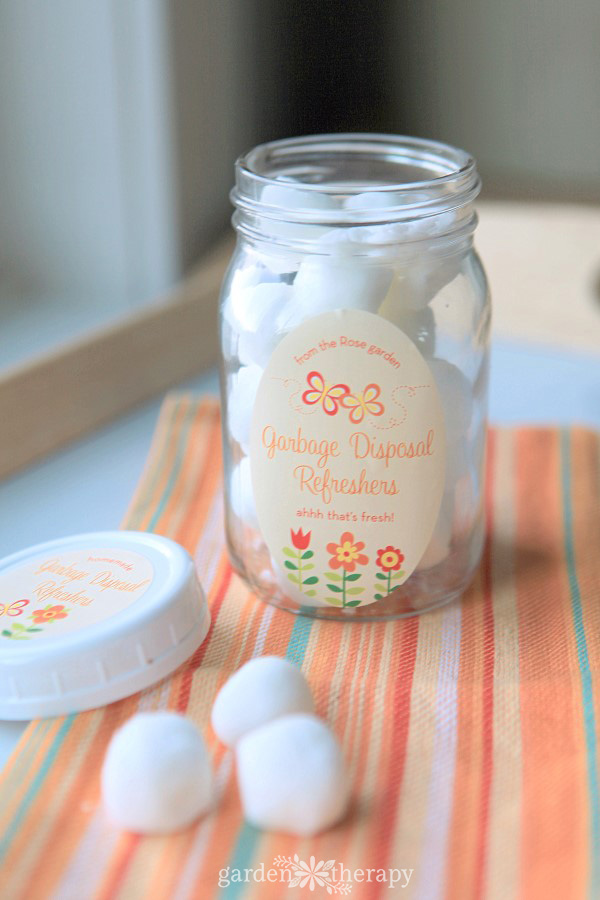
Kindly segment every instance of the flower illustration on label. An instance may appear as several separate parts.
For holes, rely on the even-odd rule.
[[[381,416],[385,410],[384,404],[377,400],[381,393],[380,387],[375,384],[370,384],[365,387],[363,393],[354,394],[350,393],[342,399],[342,405],[346,408],[350,409],[350,420],[354,423],[358,423],[362,422],[366,415]]]
[[[334,542],[327,544],[327,552],[333,554],[329,562],[331,567],[335,569],[342,567],[348,572],[353,572],[357,565],[364,565],[368,563],[368,557],[360,552],[365,546],[364,542],[354,542],[354,538],[351,532],[346,532],[342,534],[339,545]]]
[[[48,605],[44,608],[33,612],[31,616],[35,624],[42,624],[53,621],[57,619],[67,618],[68,612],[63,605]]]
[[[361,552],[365,547],[365,542],[355,540],[352,532],[344,532],[338,542],[331,542],[326,545],[327,552],[331,555],[329,563],[332,570],[342,569],[341,575],[336,571],[326,572],[324,578],[328,579],[327,588],[336,596],[324,598],[328,604],[345,608],[360,605],[360,599],[353,599],[358,595],[363,593],[366,588],[353,584],[361,578],[361,573],[355,571],[357,566],[366,566],[369,561],[368,556]]]
[[[27,625],[20,623],[12,623],[10,628],[4,629],[0,632],[0,636],[14,640],[29,640],[29,634],[43,632],[42,626],[57,620],[66,618],[69,612],[63,605],[47,605],[46,607],[33,611],[27,618],[32,621],[32,625]],[[0,604],[0,616],[6,610],[9,615],[20,615],[24,604],[29,604],[30,600],[21,600],[7,606]],[[11,612],[10,609],[15,607],[19,605],[21,612]]]
[[[287,577],[300,591],[308,597],[315,597],[316,591],[312,586],[318,583],[319,579],[314,574],[304,578],[305,574],[314,569],[314,564],[308,561],[314,557],[314,552],[308,548],[310,543],[311,535],[310,531],[304,535],[301,528],[295,532],[290,529],[292,547],[283,547],[283,553],[287,558],[284,562],[285,568],[290,570]]]
[[[402,568],[402,564],[405,558],[398,548],[389,545],[378,550],[377,553],[376,565],[383,570],[375,574],[377,578],[386,585],[376,584],[375,589],[376,592],[374,596],[377,601],[393,591],[397,585],[393,583],[404,576]],[[380,593],[384,589],[384,585],[386,589],[385,594]]]
[[[297,532],[291,531],[291,536],[292,542],[294,547],[301,550],[306,550],[308,547],[310,542],[311,532],[308,532],[304,535],[301,528]]]
[[[321,374],[316,371],[311,371],[307,377],[307,382],[310,388],[304,392],[302,396],[303,402],[308,405],[320,404],[327,415],[333,416],[337,414],[341,400],[350,392],[348,385],[340,383],[331,385],[325,382]]]

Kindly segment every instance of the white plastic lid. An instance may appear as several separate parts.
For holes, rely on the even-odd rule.
[[[165,538],[143,532],[115,531],[79,535],[34,546],[0,561],[0,719],[28,719],[79,711],[110,703],[147,687],[168,675],[189,657],[205,639],[210,623],[209,610],[190,555],[178,544]]]

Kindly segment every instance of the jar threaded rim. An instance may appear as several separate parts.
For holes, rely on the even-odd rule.
[[[384,224],[422,219],[469,207],[479,193],[481,184],[474,159],[465,151],[437,141],[395,135],[359,133],[306,136],[275,141],[260,145],[239,157],[236,163],[236,184],[231,193],[238,224],[240,216],[302,224],[341,226]]]

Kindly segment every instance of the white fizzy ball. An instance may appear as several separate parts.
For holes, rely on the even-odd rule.
[[[331,209],[337,206],[335,198],[330,195],[320,191],[303,189],[291,181],[268,185],[262,189],[260,200],[262,204],[277,208],[281,211],[299,209]]]
[[[277,220],[263,220],[263,230],[266,235],[277,240],[288,242],[292,245],[295,243],[305,244],[307,242],[319,241],[328,230],[330,226],[322,226],[285,222]],[[289,267],[289,262],[296,259],[292,246],[287,252],[286,257],[282,258],[282,265],[286,265],[285,272],[291,271]],[[301,258],[298,257],[294,267],[297,268]],[[287,262],[283,262],[287,257]]]
[[[241,445],[245,452],[249,451],[251,423],[255,400],[259,384],[263,374],[263,369],[256,365],[242,366],[238,371],[230,376],[229,383],[229,390],[227,404],[227,413],[230,432],[234,439]]]
[[[273,351],[279,342],[281,335],[278,334],[275,327],[267,327],[263,330],[259,330],[255,332],[243,332],[239,334],[237,346],[237,356],[242,365],[257,365],[263,368],[267,366]]]
[[[417,571],[432,568],[442,562],[449,555],[452,538],[454,509],[454,480],[450,481],[451,486],[449,488],[449,472],[447,467],[446,482],[446,489],[443,496],[435,527],[427,547],[417,567]],[[454,478],[451,473],[450,478]]]
[[[453,535],[459,536],[469,530],[473,525],[475,510],[475,503],[472,479],[468,456],[468,447],[465,439],[459,439],[446,445],[446,462],[445,489],[435,527],[430,542],[416,569],[420,570],[430,568],[440,563],[449,555]]]
[[[253,255],[261,265],[266,267],[280,278],[286,278],[297,271],[301,261],[301,251],[294,247],[285,235],[279,235],[279,229],[271,224],[266,220],[262,220],[261,225],[267,239],[271,237],[275,240],[269,244],[265,243],[253,248]],[[295,226],[301,231],[312,226]],[[275,223],[279,226],[284,223]],[[296,239],[304,239],[297,236]]]
[[[407,207],[426,202],[429,198],[427,193],[422,191],[404,191],[400,192],[395,189],[393,190],[371,190],[357,194],[347,198],[344,203],[344,207],[348,209],[364,210],[365,209],[383,209],[403,206],[406,210]]]
[[[403,331],[413,342],[424,356],[432,357],[435,351],[435,322],[433,313],[428,306],[416,309],[407,302],[407,283],[401,278],[395,278],[379,310],[379,315],[387,319]]]
[[[266,282],[248,287],[232,296],[229,311],[228,323],[237,337],[237,354],[242,364],[257,364],[265,367],[280,338],[278,331],[278,319],[292,297],[292,286],[281,282]]]
[[[398,205],[398,198],[396,192],[376,191],[369,191],[363,193],[355,194],[345,199],[344,206],[347,209],[362,210],[369,210],[384,209],[394,207]]]
[[[421,570],[431,568],[443,561],[450,554],[450,548],[456,521],[456,485],[468,470],[467,444],[463,439],[447,443],[446,450],[446,462],[445,489],[437,521],[432,536],[424,554],[419,563],[417,570]]]
[[[420,310],[404,310],[403,314],[397,317],[396,323],[407,335],[413,342],[424,356],[428,358],[434,357],[435,349],[435,324],[433,314],[428,306]]]
[[[310,689],[300,669],[288,661],[279,657],[266,656],[252,659],[234,673],[219,691],[212,710],[212,725],[217,735],[226,745],[233,746],[246,733],[279,717],[294,713],[313,713],[314,703]]]
[[[441,281],[443,261],[438,253],[431,261],[427,260],[421,265],[423,253],[415,253],[416,242],[440,236],[452,228],[455,221],[454,214],[440,214],[440,215],[397,222],[379,223],[336,228],[325,232],[319,242],[329,246],[332,252],[340,254],[356,252],[358,247],[367,247],[372,255],[389,255],[391,251],[397,259],[408,259],[410,271],[418,281],[419,304],[422,305],[432,298],[439,288],[449,280],[449,269],[444,269]],[[425,290],[428,295],[427,299],[421,298]],[[454,264],[452,278],[456,273],[456,264]],[[369,209],[366,200],[360,200],[366,204],[363,208]],[[383,201],[377,207],[383,209]],[[353,201],[358,204],[358,196]]]
[[[254,310],[248,301],[249,291],[260,284],[276,284],[280,281],[278,276],[263,265],[251,264],[245,264],[236,269],[231,278],[223,306],[223,314],[225,319],[235,332],[242,328],[251,327],[249,320],[254,314]]]
[[[448,260],[417,260],[408,261],[405,266],[405,272],[407,287],[410,293],[412,305],[416,308],[421,308],[432,302],[446,285],[454,280],[459,272],[459,263],[452,259]]]
[[[261,203],[278,209],[280,217],[265,216],[261,221],[261,230],[273,238],[285,241],[302,243],[317,241],[328,230],[322,226],[286,220],[285,210],[326,210],[336,208],[337,203],[334,197],[324,193],[302,189],[297,182],[290,180],[266,186],[261,193]],[[293,271],[296,266],[294,262],[292,269],[284,256],[280,261],[275,263],[278,271],[285,272]],[[292,249],[289,259],[294,260]]]
[[[236,291],[230,295],[230,301],[227,305],[227,316],[233,330],[238,332],[245,331],[253,332],[262,328],[271,321],[274,322],[278,312],[286,301],[286,294],[292,290],[288,284],[278,281],[267,281],[261,283],[249,285],[242,289]]]
[[[468,535],[472,529],[481,510],[481,498],[477,488],[477,479],[472,471],[460,478],[456,483],[454,494],[454,508],[453,529],[455,534],[460,537]]]
[[[251,475],[250,459],[245,456],[233,469],[230,482],[230,502],[235,515],[249,526],[258,528],[258,522]]]
[[[469,466],[468,443],[462,438],[453,442],[447,442],[446,449],[446,461],[445,492],[449,494],[452,493],[457,482],[468,470]]]
[[[390,268],[362,263],[355,260],[326,257],[310,257],[302,261],[293,285],[293,302],[280,320],[281,327],[289,329],[305,319],[336,308],[375,310],[388,290],[393,274]]]
[[[470,381],[476,390],[482,379],[486,379],[486,363],[485,345],[490,323],[489,309],[484,306],[484,296],[480,290],[469,266],[465,263],[465,270],[439,291],[431,303],[431,307],[434,312],[438,337],[437,352],[438,356],[459,367]]]
[[[340,744],[325,723],[313,715],[299,714],[282,717],[250,732],[241,739],[236,748],[238,781],[243,811],[249,822],[260,828],[307,837],[314,835],[332,826],[342,818],[348,808],[350,793],[350,784]]]
[[[139,833],[166,833],[184,828],[208,810],[213,800],[213,776],[209,758],[203,738],[193,723],[183,716],[172,712],[137,713],[115,732],[110,742],[104,761],[101,776],[103,803],[110,819],[120,828]]]
[[[439,392],[445,417],[446,441],[448,445],[460,442],[467,437],[472,413],[472,386],[460,369],[444,360],[435,358],[428,361]]]
[[[434,567],[442,562],[448,557],[450,550],[451,528],[448,524],[444,522],[443,529],[436,529],[429,543],[427,548],[418,565],[416,571],[423,571]]]

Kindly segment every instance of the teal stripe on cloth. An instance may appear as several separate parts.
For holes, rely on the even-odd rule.
[[[289,639],[285,657],[289,661],[300,667],[303,663],[314,619],[302,616],[298,616],[296,620]]]
[[[244,878],[244,869],[249,868],[255,854],[256,848],[263,834],[261,830],[245,822],[240,831],[229,865],[230,877],[233,870],[240,870]],[[305,655],[311,630],[314,620],[303,616],[297,616],[288,643],[285,658],[301,667]],[[228,899],[242,897],[246,890],[247,885],[243,882],[233,882],[227,887],[223,889],[223,893]],[[271,861],[263,860],[266,869],[271,868]]]
[[[177,440],[177,453],[166,485],[154,513],[145,530],[152,532],[162,515],[166,503],[172,494],[173,488],[178,478],[184,456],[186,452],[188,435],[195,417],[199,409],[196,404],[190,403],[189,407],[185,414],[182,430]]]
[[[149,455],[147,462],[147,471],[143,476],[144,480],[145,494],[149,497],[153,496],[162,473],[165,450],[164,445],[161,449],[161,455],[154,459]],[[170,431],[177,416],[182,403],[182,399],[178,398],[174,402],[168,427]],[[152,458],[152,465],[150,468],[150,461]]]
[[[4,857],[23,819],[41,787],[62,744],[75,719],[75,713],[67,716],[56,735],[47,753],[45,758],[14,816],[13,820],[0,839],[0,860]]]
[[[589,877],[589,897],[595,900],[600,896],[600,799],[597,763],[597,742],[592,677],[587,647],[580,588],[576,573],[573,528],[573,516],[571,492],[571,468],[570,437],[568,431],[564,430],[561,433],[561,475],[563,498],[566,561],[573,616],[574,629],[582,687],[585,739],[586,745],[587,772],[589,791],[591,861]]]

